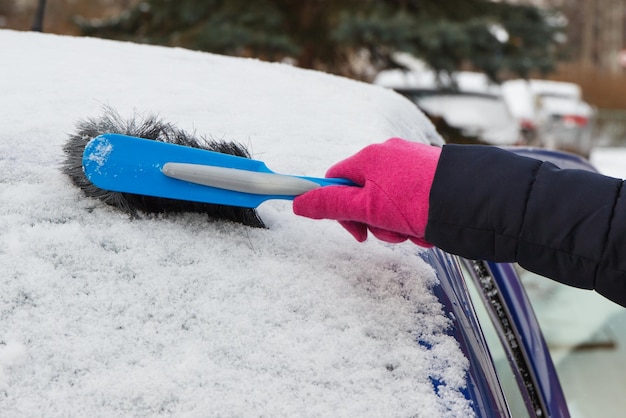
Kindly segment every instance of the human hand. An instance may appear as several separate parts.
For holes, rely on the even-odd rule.
[[[326,177],[346,178],[361,186],[328,186],[315,189],[295,198],[293,204],[293,210],[295,214],[315,219],[335,219],[360,242],[365,241],[369,231],[380,240],[396,243],[409,239],[420,246],[431,247],[424,239],[425,230],[428,219],[429,195],[441,149],[436,147],[397,138],[392,138],[383,143],[368,146],[354,155],[336,164],[327,171]]]

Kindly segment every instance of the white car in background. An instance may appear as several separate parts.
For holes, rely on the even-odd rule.
[[[519,143],[520,137],[520,131],[518,126],[501,97],[497,94],[474,92],[462,92],[434,90],[396,89],[396,91],[406,96],[416,103],[418,107],[429,115],[443,118],[451,126],[459,129],[466,136],[475,138],[479,141],[491,145],[515,145]]]
[[[517,79],[504,82],[502,86],[502,94],[511,110],[521,125],[527,141],[529,145],[534,145],[576,153],[585,157],[589,157],[593,144],[592,130],[595,118],[595,109],[582,99],[581,87],[573,83],[545,80],[525,80]]]
[[[480,143],[509,146],[519,144],[521,139],[519,123],[513,115],[502,95],[499,86],[489,81],[485,74],[473,72],[457,72],[451,77],[441,73],[438,79],[435,73],[429,70],[412,71],[388,70],[380,73],[375,80],[375,84],[390,88],[404,95],[431,117],[442,118],[448,125],[459,130],[462,135],[475,139]]]

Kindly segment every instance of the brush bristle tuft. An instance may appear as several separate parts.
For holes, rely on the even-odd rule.
[[[82,159],[85,146],[92,139],[104,133],[115,133],[203,149],[249,158],[250,154],[244,146],[235,142],[202,138],[198,138],[153,115],[142,116],[136,115],[129,119],[122,118],[117,111],[110,107],[105,107],[103,114],[100,118],[90,118],[77,123],[76,132],[72,133],[64,147],[66,157],[63,166],[63,172],[69,176],[75,185],[81,189],[86,196],[96,198],[134,217],[142,213],[180,213],[184,212],[205,213],[212,219],[228,220],[250,226],[264,228],[265,226],[255,209],[244,208],[162,198],[102,190],[88,181],[83,172]]]

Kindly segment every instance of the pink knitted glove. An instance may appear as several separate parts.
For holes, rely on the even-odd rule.
[[[351,157],[335,165],[328,170],[325,177],[336,177],[348,179],[363,187],[337,186],[328,186],[315,189],[295,198],[293,204],[293,210],[295,214],[315,219],[335,219],[360,242],[366,240],[368,228],[378,239],[393,243],[402,242],[408,239],[421,246],[432,247],[423,239],[428,218],[429,195],[441,149],[433,146],[392,138],[381,144],[370,145]]]

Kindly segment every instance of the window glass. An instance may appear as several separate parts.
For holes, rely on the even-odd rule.
[[[552,357],[572,416],[579,417],[614,417],[623,416],[626,409],[626,371],[624,367],[626,360],[626,309],[608,300],[595,292],[570,287],[529,272],[518,266],[518,271],[541,327]]]
[[[515,375],[506,355],[505,349],[501,342],[496,329],[489,315],[484,303],[483,299],[480,295],[471,275],[466,269],[465,265],[461,262],[464,277],[482,329],[489,349],[508,404],[513,417],[530,417],[522,393],[518,385]]]

